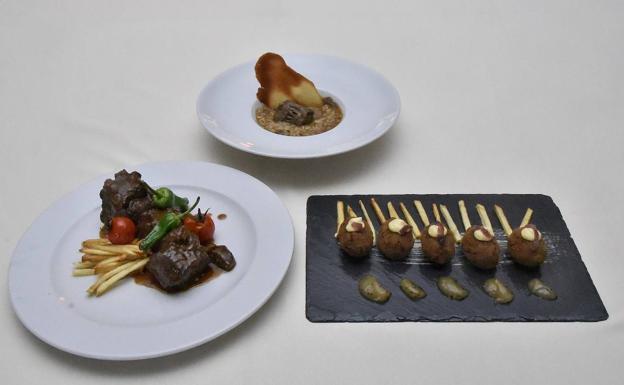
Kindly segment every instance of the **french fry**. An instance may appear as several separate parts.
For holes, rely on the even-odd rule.
[[[523,227],[529,224],[530,223],[533,212],[534,211],[530,208],[527,208],[526,212],[522,220],[520,227]]]
[[[359,216],[355,213],[355,212],[351,207],[349,204],[347,207],[347,211],[350,218],[355,218]]]
[[[76,268],[78,269],[74,269],[72,273],[73,276],[83,276],[94,275],[95,273],[94,269],[90,268]]]
[[[110,241],[108,239],[104,238],[99,238],[97,239],[89,239],[82,242],[82,246],[86,248],[89,248],[95,245],[111,245]]]
[[[113,256],[119,253],[115,252],[96,249],[92,247],[90,248],[82,248],[79,250],[81,253],[93,255],[108,256]]]
[[[373,235],[373,245],[376,245],[376,232],[368,213],[364,204],[362,200],[359,200],[359,203],[360,207],[371,230]]]
[[[138,245],[127,244],[125,245],[93,245],[89,250],[96,250],[116,254],[122,254],[139,255],[143,254]]]
[[[117,282],[128,275],[135,271],[142,269],[145,265],[148,262],[149,258],[145,258],[131,263],[123,269],[113,275],[96,288],[96,296],[100,296],[103,294]]]
[[[96,267],[99,266],[111,263],[118,262],[122,260],[122,256],[114,256],[105,259],[101,261],[96,264]]]
[[[388,212],[390,217],[393,218],[400,218],[392,203],[393,202],[388,202],[387,205]]]
[[[477,204],[476,207],[479,216],[481,220],[483,226],[492,234],[494,234],[493,228],[492,226],[486,210],[485,208],[486,207],[481,204]]]
[[[87,291],[90,295],[93,295],[101,284],[114,275],[130,265],[131,264],[136,262],[127,262],[108,272],[98,277],[97,281],[88,288]]]
[[[92,268],[95,266],[95,262],[87,261],[84,262],[82,261],[78,262],[75,262],[74,264],[74,268],[77,269]]]
[[[380,224],[386,222],[386,220],[385,216],[382,211],[379,205],[375,199],[376,198],[371,198],[371,204],[375,213],[376,213],[378,219]]]
[[[82,256],[82,261],[85,262],[93,262],[97,263],[102,261],[106,259],[112,257],[109,255],[98,255],[86,254]]]
[[[112,263],[105,264],[103,265],[99,265],[94,268],[95,274],[100,275],[100,274],[104,274],[117,268],[118,267],[124,263],[122,262],[114,262]]]
[[[421,219],[425,227],[429,226],[430,223],[426,212],[420,200],[416,200],[415,199],[414,204]]]
[[[498,218],[505,233],[508,238],[512,232],[512,229],[510,225],[502,208],[503,207],[497,206],[499,205],[494,205],[494,209],[495,213]]]
[[[456,243],[460,243],[462,238],[462,237],[450,213],[445,205],[440,205],[440,211],[441,211],[448,226],[448,227],[452,234],[456,242]]]
[[[432,208],[434,217],[437,222],[442,223],[442,222],[439,210],[438,211],[438,207],[436,203],[433,203]]]
[[[339,200],[337,202],[337,226],[335,236],[336,238],[341,225],[344,221],[345,220],[344,211],[344,202]]]
[[[413,234],[416,239],[420,239],[421,235],[420,231],[414,219],[411,215],[407,209],[407,208],[403,202],[399,202],[399,205],[402,212],[407,222],[412,228]]]
[[[462,218],[462,222],[464,226],[465,231],[467,231],[471,226],[470,220],[467,211],[465,204],[463,200],[460,200],[458,203],[459,208],[461,217]]]

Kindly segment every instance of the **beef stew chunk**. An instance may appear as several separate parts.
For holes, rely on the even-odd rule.
[[[230,271],[236,266],[236,262],[233,255],[226,246],[222,245],[212,245],[207,247],[211,262],[220,268],[226,271]]]
[[[210,269],[211,258],[206,249],[202,247],[197,236],[182,226],[173,230],[162,240],[158,246],[158,251],[152,254],[146,268],[154,277],[162,289],[168,292],[176,292],[184,290],[192,286]]]
[[[141,212],[148,208],[152,208],[151,201],[148,196],[148,192],[141,179],[141,174],[134,172],[129,173],[124,169],[115,174],[115,178],[106,180],[100,192],[100,197],[102,200],[100,218],[106,229],[110,228],[111,221],[114,216],[125,216],[129,217],[136,222]],[[139,201],[134,204],[135,199]]]

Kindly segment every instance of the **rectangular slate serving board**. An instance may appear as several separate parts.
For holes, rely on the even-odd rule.
[[[488,194],[411,195],[357,195],[311,196],[307,203],[306,266],[306,317],[313,322],[387,322],[410,321],[599,321],[608,319],[608,314],[574,243],[558,208],[550,197],[542,195]],[[437,267],[424,260],[418,239],[409,257],[404,261],[388,261],[374,247],[369,258],[357,260],[343,254],[335,241],[336,221],[336,201],[341,200],[350,205],[361,216],[358,199],[364,202],[375,227],[380,227],[370,204],[370,197],[375,197],[387,216],[386,203],[391,200],[398,211],[398,202],[404,202],[421,229],[422,224],[413,204],[414,199],[421,200],[431,220],[433,216],[431,209],[433,203],[446,204],[461,233],[463,229],[457,203],[459,199],[464,199],[472,224],[481,223],[475,208],[476,203],[485,204],[501,248],[501,261],[495,271],[483,271],[475,268],[466,261],[458,245],[455,257],[447,267]],[[506,237],[493,210],[494,203],[502,206],[512,227],[519,225],[528,206],[535,210],[532,221],[543,234],[548,250],[547,261],[538,269],[527,269],[515,265],[506,254]],[[358,291],[358,281],[364,274],[373,274],[393,294],[386,304],[373,303],[361,297]],[[516,296],[512,303],[504,305],[496,304],[482,289],[483,281],[495,275],[511,288]],[[453,301],[442,295],[436,287],[436,278],[450,274],[471,292],[464,301]],[[528,293],[527,283],[531,278],[540,278],[557,292],[559,299],[548,302]],[[418,301],[409,300],[399,288],[399,280],[404,277],[410,278],[426,290],[428,296]]]

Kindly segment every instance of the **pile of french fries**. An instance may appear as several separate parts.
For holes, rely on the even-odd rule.
[[[132,244],[124,245],[112,245],[108,239],[90,239],[83,242],[80,251],[83,255],[81,261],[74,263],[73,276],[90,276],[94,275],[98,276],[96,282],[87,289],[88,296],[100,296],[112,288],[114,284],[133,273],[142,270],[149,260],[140,249],[136,239]]]

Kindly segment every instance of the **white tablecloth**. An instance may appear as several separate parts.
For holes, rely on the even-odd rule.
[[[0,217],[0,284],[6,292],[0,298],[0,371],[3,384],[44,382],[48,384],[142,383],[175,384],[210,383],[296,384],[301,383],[505,383],[615,384],[624,373],[624,257],[621,251],[624,210],[622,173],[624,134],[624,8],[621,1],[439,1],[435,2],[329,1],[4,1],[0,1],[0,203],[3,213]],[[55,200],[91,178],[133,164],[166,159],[211,161],[234,167],[263,180],[277,192],[292,213],[296,234],[296,248],[290,271],[276,294],[257,314],[227,335],[191,351],[165,358],[131,363],[100,362],[72,356],[43,344],[22,327],[10,308],[6,279],[10,255],[19,238],[38,214]],[[533,192],[551,195],[559,206],[611,317],[599,323],[494,323],[312,324],[305,319],[305,201],[313,193],[406,193]],[[267,50],[282,52],[317,52],[342,56],[379,70],[398,87],[404,108],[397,124],[383,139],[352,153],[319,160],[288,161],[251,156],[224,146],[202,129],[195,115],[195,99],[203,84],[232,65],[255,58]]]

